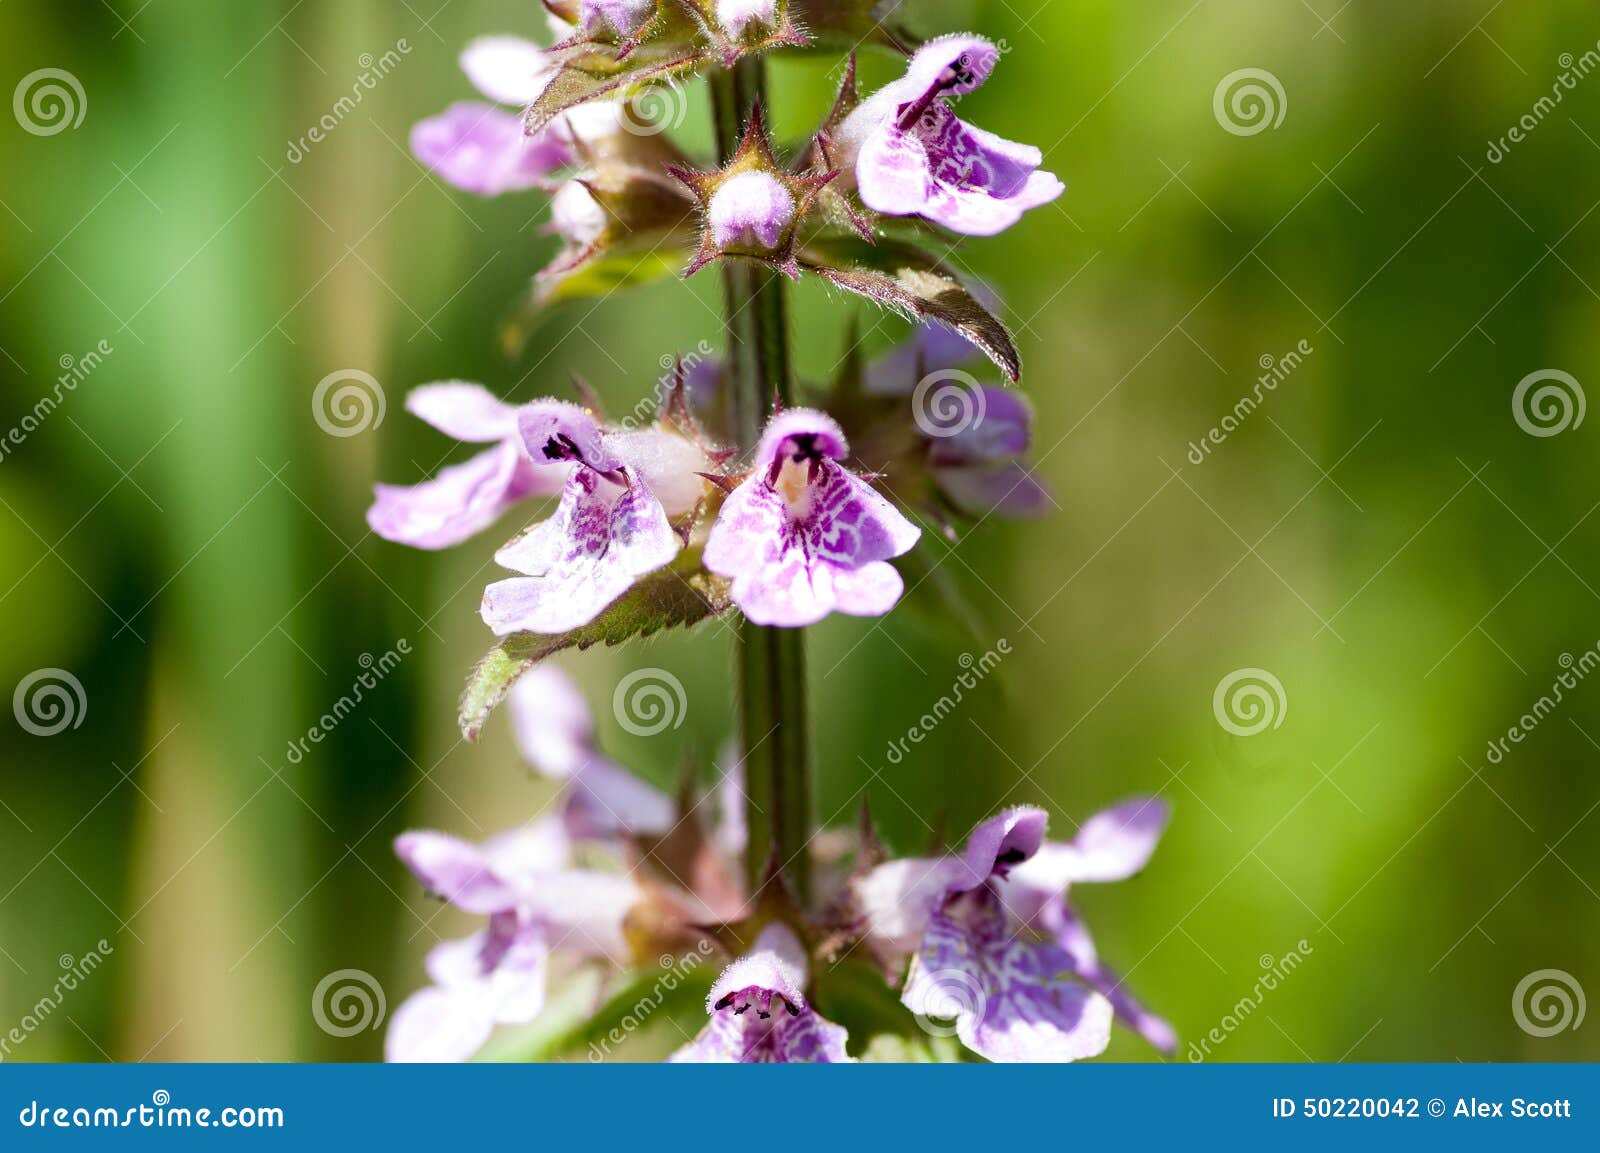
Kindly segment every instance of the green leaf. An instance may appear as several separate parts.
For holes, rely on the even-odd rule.
[[[873,245],[852,236],[818,238],[809,242],[799,257],[799,263],[840,287],[920,320],[933,319],[959,332],[994,361],[1014,384],[1021,375],[1020,359],[1009,330],[935,257],[908,243],[885,238]]]
[[[624,288],[643,286],[679,273],[686,262],[685,253],[676,250],[665,252],[655,251],[638,256],[627,254],[610,254],[583,265],[574,272],[543,287],[539,301],[542,305],[606,295]]]
[[[694,46],[674,45],[669,47],[638,49],[620,63],[602,52],[587,50],[571,56],[552,79],[538,99],[525,113],[525,127],[529,136],[541,131],[557,116],[587,101],[625,94],[648,85],[687,77],[699,69],[707,59],[706,52]],[[681,122],[684,98],[681,91],[674,90],[672,97],[663,101],[669,119]],[[660,128],[677,128],[678,123],[663,123]]]
[[[705,999],[720,966],[692,951],[670,965],[633,974],[599,1008],[576,1021],[569,1020],[567,1029],[547,1035],[539,1046],[525,1051],[524,1060],[553,1059],[563,1055],[582,1056],[594,1063],[610,1059],[630,1039],[648,1028],[677,1021],[683,1034],[692,1037],[706,1022]],[[673,1048],[683,1041],[678,1030],[672,1030]]]
[[[728,610],[731,604],[726,581],[700,568],[698,551],[685,550],[674,563],[647,575],[588,624],[560,634],[515,633],[504,638],[478,663],[469,677],[460,705],[459,722],[464,738],[475,741],[492,710],[504,699],[514,682],[546,657],[568,648],[586,649],[596,644],[614,645],[673,626],[692,626]]]
[[[898,991],[891,987],[876,965],[854,959],[846,959],[818,967],[814,988],[814,1006],[823,1017],[845,1027],[850,1033],[849,1048],[854,1054],[868,1043],[868,1039],[891,1035],[906,1039],[920,1038],[921,1032],[916,1019],[900,1001]]]

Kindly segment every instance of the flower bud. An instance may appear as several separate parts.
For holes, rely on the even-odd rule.
[[[719,187],[710,199],[707,215],[713,238],[720,248],[729,249],[739,246],[757,246],[767,249],[776,248],[795,217],[795,200],[793,195],[771,172],[750,170],[732,176]]]
[[[743,37],[747,28],[754,25],[773,29],[779,25],[778,0],[717,0],[715,11],[718,21],[730,37],[738,39]]]

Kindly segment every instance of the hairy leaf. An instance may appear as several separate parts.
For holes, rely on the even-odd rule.
[[[476,740],[491,711],[503,700],[515,681],[545,658],[568,648],[586,649],[596,644],[614,645],[676,626],[692,626],[727,610],[731,605],[725,581],[699,568],[699,554],[681,554],[677,561],[642,578],[589,624],[558,634],[516,633],[501,639],[471,672],[460,704],[459,725],[467,740]]]
[[[602,52],[582,50],[569,57],[525,115],[525,130],[531,135],[543,130],[555,117],[590,100],[620,96],[647,85],[687,78],[707,60],[707,54],[698,48],[679,45],[669,50],[642,48],[620,62]],[[679,127],[684,114],[686,97],[682,90],[674,87],[651,102],[653,106],[643,111],[656,131]]]
[[[872,245],[851,236],[813,239],[800,254],[799,263],[838,286],[918,319],[933,319],[957,331],[992,359],[1014,384],[1021,375],[1020,359],[1010,332],[953,273],[932,256],[911,244],[886,238]]]

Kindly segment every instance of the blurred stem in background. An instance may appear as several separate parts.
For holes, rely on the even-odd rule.
[[[745,621],[738,637],[736,684],[739,714],[739,755],[744,768],[749,837],[746,862],[752,893],[759,887],[774,856],[793,892],[804,901],[809,889],[805,851],[810,832],[810,775],[804,637],[802,630],[761,627]],[[749,263],[726,261],[723,272],[728,350],[727,360],[736,426],[743,451],[754,449],[770,402],[775,397],[786,405],[792,398],[792,369],[787,326],[786,286],[781,273]],[[746,57],[733,69],[713,73],[710,81],[719,160],[725,165],[736,151],[753,108],[765,100],[765,67],[759,58]]]

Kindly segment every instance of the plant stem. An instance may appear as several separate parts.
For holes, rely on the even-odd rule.
[[[803,902],[808,895],[807,845],[811,834],[809,745],[804,637],[800,630],[767,628],[745,621],[742,626],[736,656],[740,754],[744,768],[748,827],[747,872],[753,894],[766,878],[769,861],[776,860],[789,887]],[[787,323],[786,282],[777,271],[749,261],[725,260],[723,270],[731,408],[742,451],[752,452],[773,398],[790,403],[793,383]],[[732,69],[713,73],[710,80],[718,151],[723,164],[735,153],[753,106],[765,97],[764,65],[759,58],[746,57]]]

